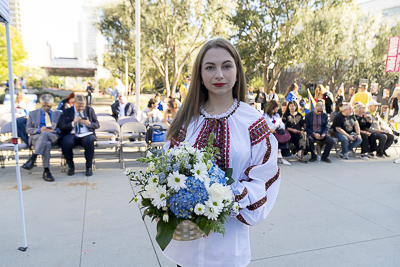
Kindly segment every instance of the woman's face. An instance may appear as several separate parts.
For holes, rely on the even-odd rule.
[[[359,114],[361,115],[365,113],[366,112],[366,108],[365,107],[361,107],[359,110]]]
[[[287,106],[282,106],[281,109],[282,109],[282,113],[285,113],[287,108]]]
[[[294,113],[296,110],[296,108],[294,104],[290,104],[289,107],[289,109],[290,113]]]
[[[234,59],[229,53],[229,52],[222,48],[210,48],[205,54],[202,61],[201,68],[201,74],[204,85],[207,89],[210,97],[217,96],[232,96],[232,89],[236,82],[236,77],[237,71]]]
[[[278,111],[279,109],[279,106],[278,106],[274,109],[273,113],[274,112],[275,115]]]

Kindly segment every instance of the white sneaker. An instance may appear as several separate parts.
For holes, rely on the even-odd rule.
[[[283,158],[281,160],[282,164],[286,165],[291,166],[291,163],[287,160]]]
[[[395,160],[394,159],[394,163],[400,164],[400,158],[399,158]]]
[[[365,160],[369,160],[369,157],[365,154],[361,154],[361,159]]]

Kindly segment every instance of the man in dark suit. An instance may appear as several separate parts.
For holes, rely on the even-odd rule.
[[[137,113],[135,107],[133,103],[127,101],[127,98],[125,92],[120,92],[119,96],[118,97],[118,101],[111,105],[112,113],[111,117],[112,116],[117,120],[120,118],[130,116],[135,118],[137,117]]]
[[[99,128],[99,123],[93,108],[86,106],[86,98],[82,95],[75,95],[74,102],[74,106],[64,110],[59,122],[59,127],[62,132],[61,149],[68,165],[68,175],[71,176],[75,174],[75,167],[73,159],[73,147],[77,145],[82,145],[85,151],[86,167],[86,176],[92,176],[92,165],[94,154],[94,143],[96,139],[95,130]]]
[[[29,143],[34,149],[33,155],[29,159],[22,167],[27,170],[33,169],[38,155],[42,155],[44,171],[42,176],[44,180],[50,182],[55,181],[50,170],[50,151],[52,146],[58,142],[59,136],[56,127],[58,121],[61,115],[61,111],[53,110],[51,109],[54,102],[53,96],[49,94],[45,94],[40,97],[41,108],[30,112],[26,126],[26,133],[29,134]]]
[[[331,150],[334,144],[334,140],[328,135],[329,128],[328,121],[328,115],[323,112],[324,102],[318,101],[314,110],[314,111],[310,112],[305,116],[305,120],[307,136],[309,141],[311,153],[311,157],[310,162],[313,162],[317,160],[317,156],[315,152],[315,147],[314,142],[320,142],[325,145],[325,148],[321,158],[321,160],[327,163],[331,163],[331,160],[328,158]]]

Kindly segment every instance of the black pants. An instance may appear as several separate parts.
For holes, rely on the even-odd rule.
[[[84,154],[86,161],[86,168],[92,168],[92,164],[94,155],[94,144],[95,138],[93,134],[86,136],[82,138],[78,138],[73,134],[69,134],[67,135],[66,135],[62,138],[61,143],[62,152],[65,158],[67,163],[70,168],[74,167],[73,156],[73,147],[79,145],[83,146],[85,151]]]
[[[308,135],[310,149],[311,151],[311,156],[315,158],[316,157],[315,148],[315,144],[313,143],[317,142],[315,141],[323,143],[325,146],[324,151],[322,155],[322,158],[328,158],[330,154],[330,152],[334,144],[334,142],[333,138],[327,135],[322,139],[320,140],[315,140],[315,139],[312,135]]]
[[[375,151],[377,151],[377,145],[376,141],[377,137],[375,133],[371,133],[371,135],[370,136],[366,136],[368,135],[362,133],[361,135],[362,139],[361,148],[361,152],[362,154],[367,153],[371,153]]]
[[[377,153],[380,155],[382,155],[384,151],[386,151],[392,144],[394,140],[394,136],[392,134],[386,133],[376,133],[376,137],[379,141],[379,144],[377,148]]]
[[[16,121],[17,125],[17,129],[18,137],[20,137],[22,141],[26,143],[29,147],[29,138],[26,132],[27,117],[21,117],[21,118],[17,118]]]

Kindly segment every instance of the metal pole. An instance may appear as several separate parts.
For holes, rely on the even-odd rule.
[[[13,133],[12,141],[14,145],[14,149],[16,164],[16,173],[18,189],[21,218],[21,222],[23,239],[23,247],[17,248],[21,251],[27,251],[27,245],[26,232],[24,212],[22,191],[21,176],[19,163],[18,144],[17,140],[18,140],[15,111],[14,88],[13,76],[12,61],[12,55],[11,44],[9,23],[5,22],[6,31],[7,47],[7,53],[9,76],[9,88],[11,104],[12,124],[12,135]]]
[[[135,40],[136,44],[135,45],[136,65],[136,73],[135,77],[136,89],[136,104],[137,110],[140,110],[140,0],[135,0],[135,18],[136,36]]]

